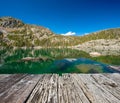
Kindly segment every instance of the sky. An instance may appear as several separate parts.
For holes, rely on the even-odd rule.
[[[5,16],[11,16],[19,19],[28,24],[34,24],[46,27],[53,31],[53,32],[57,34],[68,35],[82,35],[97,31],[111,28],[115,28],[120,27],[120,0],[0,0],[0,17]]]

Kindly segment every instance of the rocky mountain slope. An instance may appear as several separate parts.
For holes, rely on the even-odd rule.
[[[4,18],[0,18],[0,32],[1,46],[10,46],[8,47],[13,46],[21,47],[28,46],[26,47],[34,46],[42,44],[42,42],[41,42],[45,37],[45,39],[54,35],[56,35],[53,32],[46,28],[40,26],[32,25],[25,24],[21,21],[17,19],[10,17],[2,17]]]
[[[10,28],[14,28],[21,27],[25,24],[23,22],[17,19],[15,19],[11,17],[2,17],[4,18],[0,18],[0,26],[4,27],[7,28],[5,27]]]
[[[73,48],[77,49],[82,50],[88,53],[93,53],[94,52],[95,53],[96,52],[100,54],[101,55],[120,55],[120,38],[118,39],[104,39],[92,40],[78,45]]]
[[[76,49],[82,50],[88,53],[94,53],[98,55],[99,52],[99,55],[120,55],[120,28],[116,28],[112,29],[104,30],[96,32],[86,35],[82,37],[81,36],[82,40],[86,40],[85,41],[73,47]]]
[[[3,47],[68,47],[85,51],[89,53],[94,52],[98,52],[103,55],[120,55],[120,28],[119,28],[104,30],[92,33],[87,35],[81,36],[68,36],[58,35],[54,33],[50,30],[44,27],[40,26],[33,25],[29,25],[24,23],[20,20],[10,17],[2,17],[4,18],[0,18],[0,45],[1,49]]]

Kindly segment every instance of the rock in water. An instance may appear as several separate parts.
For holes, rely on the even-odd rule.
[[[96,57],[101,56],[101,54],[97,52],[93,52],[89,53],[91,55],[89,56]]]

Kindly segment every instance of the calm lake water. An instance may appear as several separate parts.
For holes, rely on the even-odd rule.
[[[102,60],[101,57],[99,58],[92,58],[86,53],[82,51],[67,49],[61,50],[57,49],[53,49],[47,50],[48,49],[34,50],[28,50],[30,49],[25,50],[19,49],[21,50],[17,50],[1,51],[2,56],[1,54],[0,73],[2,74],[11,73],[9,74],[16,73],[30,73],[37,74],[52,73],[56,73],[60,74],[65,73],[113,73],[118,71],[113,70],[108,67],[109,64],[102,62],[98,62],[100,58],[101,61]],[[50,58],[54,58],[54,60],[44,61],[38,61],[40,60],[34,61],[21,61],[22,58],[27,57],[32,57],[37,58],[35,57],[46,56]],[[115,61],[116,59],[117,58],[113,59],[113,58],[110,60]],[[105,58],[102,57],[104,60],[105,62]]]

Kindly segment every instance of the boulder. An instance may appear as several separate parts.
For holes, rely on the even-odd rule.
[[[22,58],[21,61],[50,61],[48,60],[52,61],[54,59],[47,57],[35,57],[37,58],[33,57],[24,57],[26,58]]]
[[[90,54],[90,56],[94,57],[98,57],[102,55],[98,52],[92,52],[88,54]]]

